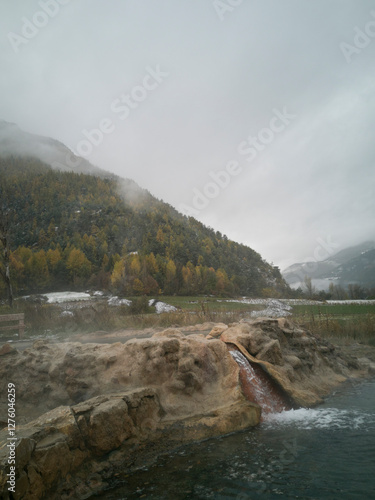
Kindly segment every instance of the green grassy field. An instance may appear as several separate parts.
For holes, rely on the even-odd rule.
[[[163,297],[160,300],[181,309],[183,311],[192,311],[209,310],[217,312],[241,312],[245,313],[261,309],[265,306],[229,301],[232,299],[227,299],[212,297],[205,297],[199,296],[195,297],[171,296]]]
[[[46,336],[57,334],[66,336],[80,332],[92,332],[96,330],[101,330],[109,332],[128,328],[139,329],[156,327],[187,326],[205,322],[222,322],[229,323],[237,321],[244,317],[249,317],[251,311],[261,309],[265,306],[259,305],[243,304],[213,297],[193,297],[167,296],[158,299],[176,307],[176,311],[157,314],[155,308],[146,306],[150,298],[127,297],[134,302],[131,307],[125,306],[109,306],[106,300],[95,300],[87,302],[69,304],[62,304],[34,303],[22,301],[15,301],[15,307],[11,310],[6,306],[0,307],[0,314],[24,313],[26,328],[25,337]]]
[[[129,328],[135,329],[192,325],[209,321],[229,323],[236,322],[243,318],[250,318],[251,312],[266,308],[264,304],[248,304],[215,297],[187,297],[171,296],[160,298],[161,301],[176,307],[176,311],[156,314],[155,307],[148,307],[148,298],[130,297],[133,301],[132,309],[126,306],[109,306],[106,300],[95,300],[72,305],[62,304],[41,304],[22,301],[16,301],[15,308],[11,311],[6,307],[0,307],[0,314],[25,312],[26,336],[48,336],[56,334],[67,336],[71,334],[103,330],[109,332]],[[375,346],[375,305],[363,304],[312,304],[308,305],[294,304],[289,319],[314,333],[333,342],[346,344],[354,342],[361,342]]]
[[[306,305],[293,305],[293,315],[298,316],[309,314],[317,316],[322,315],[328,315],[337,317],[342,316],[344,317],[367,314],[375,314],[375,305],[367,304],[346,304],[328,304]]]
[[[335,343],[349,344],[354,341],[375,346],[375,305],[363,304],[351,304],[330,304],[308,305],[297,305],[293,306],[293,314],[291,318],[294,322],[308,329],[314,333]]]

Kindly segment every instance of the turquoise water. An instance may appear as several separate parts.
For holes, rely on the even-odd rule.
[[[299,499],[360,500],[375,499],[375,379],[343,388],[320,406],[314,409],[293,410],[271,415],[259,426],[244,432],[183,447],[174,453],[161,458],[152,466],[123,478],[123,483],[115,489],[93,498],[110,500],[147,499],[183,500],[192,499],[244,500],[249,499]]]

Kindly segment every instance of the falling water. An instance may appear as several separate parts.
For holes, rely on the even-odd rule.
[[[358,384],[346,384],[317,408],[291,410],[280,413],[267,413],[261,424],[244,431],[188,445],[162,456],[153,464],[132,473],[125,471],[123,476],[110,484],[115,488],[93,498],[97,500],[241,500],[273,500],[281,498],[288,500],[365,500],[375,498],[375,379]]]
[[[290,409],[290,406],[281,391],[260,366],[255,363],[250,363],[242,353],[234,347],[230,347],[229,352],[240,367],[240,381],[242,390],[248,400],[258,404],[262,409],[262,413],[275,413]]]

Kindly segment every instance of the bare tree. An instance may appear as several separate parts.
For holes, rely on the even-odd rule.
[[[313,286],[311,277],[305,276],[304,280],[304,284],[306,291],[307,296],[311,299],[316,292],[316,290],[314,286]]]
[[[6,192],[4,182],[0,183],[0,249],[1,253],[0,260],[0,275],[4,280],[6,287],[8,304],[12,309],[13,305],[13,294],[10,273],[10,209],[7,202]]]

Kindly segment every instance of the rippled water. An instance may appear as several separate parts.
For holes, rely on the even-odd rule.
[[[375,379],[351,386],[347,386],[331,397],[322,405],[314,409],[302,409],[267,415],[265,421],[259,426],[244,432],[183,447],[175,453],[162,457],[155,465],[122,478],[124,483],[115,489],[95,498],[112,500],[133,499],[164,499],[168,500],[197,499],[239,500],[252,499],[299,499],[360,500],[375,499]]]

